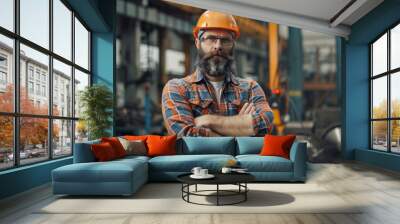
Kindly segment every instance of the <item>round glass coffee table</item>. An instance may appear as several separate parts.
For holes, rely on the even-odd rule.
[[[255,180],[254,176],[248,173],[226,173],[228,174],[217,173],[213,174],[215,177],[211,179],[194,179],[190,177],[191,173],[186,174],[178,175],[177,180],[182,183],[181,192],[182,190],[182,199],[187,202],[190,203],[202,205],[215,205],[219,206],[228,205],[232,205],[244,202],[247,200],[247,193],[249,190],[246,184]],[[202,203],[194,202],[190,200],[191,196],[216,197],[216,204],[206,204]],[[197,185],[215,185],[216,188],[211,190],[198,190]],[[221,199],[227,197],[239,197],[239,199],[232,202],[228,203],[221,202]],[[236,185],[238,189],[221,189],[221,185]],[[190,186],[195,186],[195,190],[193,191],[190,190]]]

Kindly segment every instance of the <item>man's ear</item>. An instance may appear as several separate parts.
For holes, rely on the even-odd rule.
[[[200,42],[198,38],[195,39],[195,44],[197,49],[200,49]]]

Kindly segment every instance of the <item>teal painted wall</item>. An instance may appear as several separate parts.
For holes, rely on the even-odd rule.
[[[303,41],[302,34],[301,30],[297,28],[289,27],[288,46],[289,51],[288,56],[289,57],[288,64],[288,86],[289,90],[288,93],[290,102],[290,114],[291,120],[299,121],[303,120],[303,79],[304,81],[303,73],[303,44],[302,46]]]
[[[72,157],[64,158],[64,159],[49,161],[43,163],[26,166],[18,168],[11,170],[0,172],[0,180],[1,186],[0,195],[0,199],[22,192],[41,185],[48,183],[51,179],[51,171],[56,168],[62,166],[67,165],[72,163]]]
[[[89,0],[85,1],[79,0],[66,0],[89,27],[92,34],[91,42],[92,44],[91,59],[92,83],[102,83],[107,85],[114,94],[115,86],[115,67],[115,42],[114,38],[115,22],[115,0]],[[62,166],[72,163],[72,157],[50,161],[0,172],[0,199],[16,194],[47,183],[51,180],[51,171],[56,168]],[[113,132],[113,128],[110,126],[110,132]]]
[[[354,148],[367,148],[369,144],[369,98],[369,87],[368,78],[369,74],[368,45],[348,44],[346,47],[346,78],[345,89],[346,87],[345,96],[345,118],[344,127],[346,134],[344,144],[344,150],[342,155],[347,159],[354,159]]]
[[[368,44],[394,24],[400,22],[400,0],[386,0],[352,26],[351,34],[345,46],[346,58],[346,74],[342,77],[344,89],[343,93],[344,95],[344,108],[345,112],[343,118],[343,136],[342,147],[344,159],[352,159],[394,170],[399,170],[400,162],[400,157],[393,155],[383,155],[379,152],[373,151],[369,149],[369,107],[370,103],[369,94],[369,49]]]
[[[115,58],[114,55],[114,33],[94,33],[92,36],[92,73],[93,71],[92,83],[100,83],[105,85],[109,87],[113,94],[115,96],[114,65]],[[109,130],[110,134],[114,135],[114,124]],[[113,113],[113,118],[116,113]],[[114,104],[115,102],[115,98],[114,96]]]

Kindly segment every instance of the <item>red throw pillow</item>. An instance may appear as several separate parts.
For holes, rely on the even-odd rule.
[[[110,143],[110,144],[114,150],[116,155],[118,158],[125,157],[126,155],[126,150],[125,150],[120,142],[117,137],[103,137],[101,140],[101,142],[106,142]]]
[[[117,158],[117,157],[113,148],[111,144],[107,142],[103,142],[98,144],[93,144],[91,145],[91,149],[97,161],[107,161],[112,160]]]
[[[290,149],[296,137],[295,135],[280,136],[266,135],[264,137],[264,144],[262,149],[260,153],[260,155],[265,156],[278,156],[283,157],[289,159],[290,157]]]
[[[176,142],[177,136],[175,135],[167,136],[163,136],[149,135],[147,138],[146,142],[148,147],[148,156],[155,157],[153,156],[170,155],[175,155],[176,153]]]

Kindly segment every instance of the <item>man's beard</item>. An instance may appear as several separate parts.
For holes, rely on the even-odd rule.
[[[218,77],[224,76],[230,73],[236,74],[236,70],[234,60],[233,51],[233,47],[231,51],[226,54],[221,53],[221,54],[210,53],[206,54],[201,48],[198,51],[197,66],[203,74],[208,74],[209,76]]]

